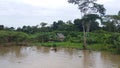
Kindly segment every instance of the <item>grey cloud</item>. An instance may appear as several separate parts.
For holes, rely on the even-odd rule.
[[[119,10],[120,12],[120,4],[119,0],[113,0],[113,1],[105,3],[104,5],[107,10],[107,14],[117,14],[118,12]]]
[[[38,8],[39,7],[34,7],[30,5],[23,4],[11,2],[7,2],[3,1],[4,2],[0,2],[0,14],[4,15],[34,15],[35,13],[35,11],[39,11],[39,10],[43,11],[47,9],[45,8],[40,7]],[[7,14],[5,14],[5,13],[6,13]]]
[[[68,7],[68,6],[61,8],[54,8],[54,9],[47,7],[49,8],[39,7],[33,7],[33,6],[20,3],[6,1],[2,1],[1,3],[0,1],[0,24],[3,24],[7,26],[12,26],[16,27],[26,25],[36,25],[43,21],[43,22],[52,23],[53,21],[60,20],[60,19],[65,21],[75,19],[73,18],[78,18],[79,16],[79,12],[76,6],[76,9],[72,9],[75,7],[74,6]]]
[[[61,20],[67,21],[68,20],[72,20],[76,18],[80,18],[80,13],[77,7],[77,6],[70,4],[69,5],[66,1],[66,5],[63,7],[56,8],[42,7],[39,6],[39,7],[34,6],[22,3],[14,2],[14,0],[10,1],[11,0],[0,0],[0,24],[7,25],[5,26],[10,26],[10,27],[12,26],[17,27],[21,26],[20,27],[24,25],[36,25],[40,23],[41,22],[45,22],[49,24],[50,24],[54,21]],[[105,8],[107,9],[107,14],[113,14],[117,13],[120,9],[119,5],[120,7],[120,5],[118,0],[113,1],[115,2],[105,4]]]

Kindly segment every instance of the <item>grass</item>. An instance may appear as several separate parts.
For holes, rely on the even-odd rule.
[[[95,44],[89,45],[87,47],[88,49],[92,50],[105,51],[111,51],[112,53],[113,49],[108,47],[111,45],[109,44],[105,44],[97,43],[99,44]]]
[[[50,47],[54,47],[54,46],[58,47],[62,47],[71,48],[83,49],[83,48],[82,44],[83,45],[82,43],[78,43],[66,42],[48,42],[46,43],[34,43],[34,45],[41,46]],[[98,44],[93,44],[87,45],[87,49],[93,50],[106,51],[113,51],[108,47],[111,45],[107,44],[97,43]]]
[[[52,47],[56,46],[57,47],[61,47],[72,48],[83,49],[83,45],[82,47],[83,44],[82,43],[78,43],[66,42],[49,42],[45,43],[32,43],[35,45],[39,46]],[[96,43],[98,44],[93,44],[87,45],[87,49],[94,50],[99,50],[104,51],[111,50],[107,47],[110,45],[106,44]]]
[[[46,43],[34,43],[34,45],[40,46],[53,47],[51,46],[55,47],[53,46],[60,47],[73,48],[83,49],[82,48],[82,43],[77,43],[65,42],[48,42]]]

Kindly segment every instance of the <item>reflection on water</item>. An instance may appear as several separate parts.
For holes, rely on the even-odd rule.
[[[79,50],[68,48],[70,49],[66,48],[57,48],[57,50],[53,50],[52,48],[44,47],[39,47],[33,46],[29,47],[21,46],[15,46],[11,47],[0,47],[0,68],[120,68],[120,55],[113,55],[107,52],[99,52],[93,51]]]

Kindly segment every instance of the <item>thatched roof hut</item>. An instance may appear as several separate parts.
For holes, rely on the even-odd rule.
[[[65,36],[61,33],[57,33],[57,36],[60,41],[63,41],[65,38]]]

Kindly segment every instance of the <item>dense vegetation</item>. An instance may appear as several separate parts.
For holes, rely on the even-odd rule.
[[[41,25],[31,26],[23,26],[22,28],[18,27],[19,28],[15,29],[12,27],[4,27],[4,25],[0,25],[0,43],[1,45],[7,43],[33,43],[37,45],[52,46],[60,46],[67,47],[82,48],[83,42],[83,33],[82,22],[81,24],[82,19],[75,19],[72,23],[72,21],[63,22],[65,21],[60,20],[56,22],[53,22],[53,24],[47,26],[47,25],[48,24],[43,22],[39,24]],[[96,21],[96,20],[91,23],[89,32],[87,34],[87,48],[95,50],[109,50],[114,52],[119,53],[120,49],[120,16],[119,14],[117,15],[107,15],[103,18],[100,19],[104,20],[100,23],[102,23],[102,25],[98,25],[101,24]],[[62,41],[58,38],[57,33],[60,33],[64,35],[66,37]],[[92,15],[91,16],[92,18]]]

